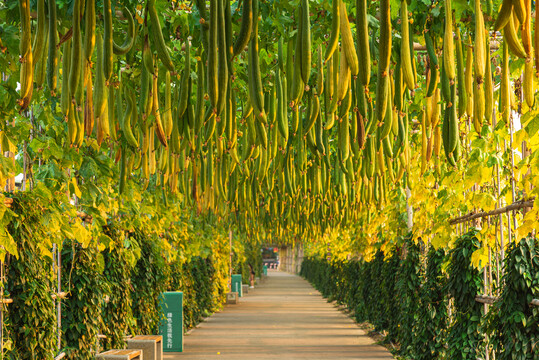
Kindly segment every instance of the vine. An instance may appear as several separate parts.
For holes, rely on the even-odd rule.
[[[67,300],[62,302],[62,331],[64,338],[63,342],[66,349],[67,359],[78,360],[94,360],[96,340],[102,326],[101,313],[102,309],[104,280],[103,276],[104,264],[103,256],[93,247],[84,247],[76,241],[66,241],[61,252],[62,260],[62,272],[68,280],[66,290],[68,294]]]
[[[124,336],[133,333],[136,325],[132,310],[132,292],[131,273],[133,268],[136,263],[136,256],[140,254],[136,242],[124,237],[123,233],[115,224],[111,224],[104,228],[104,234],[108,236],[111,240],[111,247],[103,251],[104,261],[105,295],[108,296],[108,302],[103,301],[103,308],[102,312],[103,322],[103,333],[106,337],[103,342],[103,347],[107,349],[122,348],[125,346]]]
[[[196,323],[200,322],[202,318],[210,315],[210,310],[212,307],[212,285],[214,273],[213,263],[208,258],[204,259],[201,257],[196,257],[190,261],[190,267],[188,275],[192,280],[196,290],[195,294],[196,310]]]
[[[389,257],[387,257],[382,266],[381,277],[382,275],[381,294],[381,299],[382,307],[381,311],[383,320],[382,328],[387,330],[387,341],[396,341],[395,333],[396,335],[398,333],[399,319],[393,315],[398,313],[399,309],[399,302],[395,301],[395,296],[397,289],[397,285],[398,273],[401,262],[399,250],[395,249]]]
[[[51,295],[53,291],[52,282],[52,258],[48,249],[44,248],[44,244],[50,244],[44,222],[47,217],[43,215],[46,210],[42,199],[31,194],[19,192],[12,195],[14,200],[10,211],[11,219],[7,229],[16,243],[16,255],[10,255],[6,260],[6,268],[7,284],[5,285],[6,295],[13,299],[13,303],[9,305],[7,315],[10,327],[9,332],[13,347],[5,353],[6,359],[19,360],[48,359],[54,356],[56,345],[55,339],[56,327],[54,304]],[[48,257],[43,254],[48,250]]]
[[[227,291],[223,281],[224,274],[217,272],[211,257],[205,259],[197,255],[189,261],[183,263],[179,260],[172,262],[170,266],[170,281],[168,285],[168,291],[182,291],[184,304],[183,312],[184,316],[184,325],[185,329],[190,329],[197,325],[204,317],[208,316],[220,306]]]
[[[539,348],[539,307],[529,305],[531,300],[539,298],[539,241],[534,238],[527,238],[510,244],[507,250],[504,266],[504,273],[502,281],[504,285],[499,299],[494,305],[491,311],[491,318],[489,322],[489,330],[493,332],[495,344],[500,350],[497,355],[497,359],[536,359]]]
[[[196,288],[197,284],[194,283],[194,279],[190,276],[191,274],[191,268],[192,264],[190,259],[189,261],[183,263],[181,269],[181,285],[179,289],[183,292],[184,305],[183,310],[185,329],[190,329],[194,327],[199,323],[200,319],[200,313],[196,299]]]
[[[229,251],[227,238],[216,233],[214,235],[214,240],[212,243],[211,252],[208,256],[209,261],[213,264],[214,272],[214,276],[212,280],[212,307],[209,311],[214,312],[221,308],[222,304],[226,301],[226,294],[228,291],[229,267],[230,269],[229,258]],[[219,256],[219,254],[227,254],[224,256]]]
[[[414,341],[415,315],[418,311],[419,307],[419,292],[423,277],[420,259],[421,252],[420,245],[414,242],[410,234],[404,240],[404,244],[406,251],[406,256],[402,261],[398,271],[396,289],[396,295],[399,300],[399,329],[397,339],[400,344],[400,352],[405,355],[411,355],[412,351],[412,345]]]
[[[447,279],[441,268],[446,260],[446,253],[444,249],[437,249],[430,247],[427,256],[427,263],[425,273],[425,280],[420,289],[420,299],[415,324],[413,347],[413,353],[416,360],[438,359],[444,358],[446,349],[446,341],[448,322],[448,295],[446,291]]]
[[[372,280],[370,268],[370,262],[358,262],[358,270],[359,278],[363,280],[358,284],[356,294],[357,292],[358,299],[356,300],[356,304],[354,308],[354,317],[357,322],[369,321],[369,314],[367,310],[367,306],[368,302],[364,301],[370,297],[368,295],[370,290],[368,287]]]
[[[355,309],[356,305],[356,299],[358,291],[359,285],[361,282],[359,271],[359,267],[357,262],[349,262],[348,264],[346,273],[344,277],[344,280],[348,286],[348,290],[346,293],[345,301],[347,308],[351,310]]]
[[[152,236],[141,230],[138,230],[131,234],[130,238],[135,241],[140,249],[140,256],[132,271],[131,278],[133,289],[131,293],[132,301],[133,316],[136,322],[137,333],[142,334],[152,334],[157,333],[160,320],[161,322],[160,294],[166,290],[166,281],[168,274],[168,265],[162,254],[163,249],[159,245],[159,238]]]
[[[484,335],[481,328],[482,304],[475,301],[475,297],[483,292],[483,283],[481,272],[472,265],[471,261],[473,252],[480,248],[480,243],[476,236],[478,230],[471,230],[456,240],[454,249],[450,253],[450,264],[448,270],[448,279],[447,288],[453,300],[454,309],[453,318],[447,338],[448,348],[448,355],[451,359],[474,360],[484,355],[484,346],[482,346]]]
[[[385,330],[385,316],[383,312],[385,305],[382,300],[383,288],[384,283],[379,286],[370,286],[368,290],[367,300],[368,318],[377,331]],[[369,264],[371,279],[379,279],[383,280],[381,276],[383,270],[385,255],[380,249],[376,254],[374,258]]]
[[[409,236],[403,239],[406,247],[406,258],[400,260],[400,253],[396,247],[387,257],[379,250],[371,261],[355,260],[339,260],[331,261],[317,257],[305,257],[300,274],[313,284],[329,301],[346,299],[345,303],[353,312],[351,316],[358,322],[368,321],[379,331],[386,331],[386,340],[398,344],[396,353],[406,359],[481,359],[485,353],[485,334],[495,337],[490,348],[504,359],[533,359],[538,345],[537,308],[529,305],[530,300],[539,297],[537,291],[539,258],[537,254],[537,239],[527,239],[510,246],[507,258],[502,296],[485,317],[482,313],[483,305],[475,301],[475,297],[483,292],[482,272],[473,266],[472,256],[480,245],[474,229],[457,239],[453,250],[437,249],[431,246],[424,257],[421,244],[415,244]],[[448,315],[452,298],[452,316]]]

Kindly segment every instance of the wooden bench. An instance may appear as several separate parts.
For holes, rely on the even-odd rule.
[[[142,350],[138,349],[126,349],[122,350],[114,349],[113,350],[109,350],[102,353],[96,355],[96,360],[144,360],[143,357]]]
[[[138,335],[126,340],[128,349],[141,349],[145,360],[163,360],[163,348],[162,335]]]

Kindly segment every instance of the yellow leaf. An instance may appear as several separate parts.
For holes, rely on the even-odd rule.
[[[493,210],[495,208],[496,202],[495,197],[488,193],[481,193],[479,194],[474,194],[474,203],[476,203],[478,207],[479,207],[485,211]]]
[[[76,197],[80,199],[82,195],[77,183],[77,181],[75,177],[73,177],[71,181],[73,192],[74,193]]]
[[[481,167],[481,186],[483,183],[487,183],[493,181],[493,174],[494,168],[482,167]]]
[[[472,187],[474,184],[478,184],[482,182],[482,167],[478,165],[471,167],[467,170],[464,180],[465,187],[468,188]]]
[[[527,212],[523,219],[519,222],[520,226],[516,229],[517,235],[517,239],[525,237],[535,229],[536,229],[539,224],[538,209],[534,207],[531,211]]]
[[[53,256],[51,250],[47,247],[43,247],[45,246],[41,247],[40,246],[41,254],[42,256],[47,257],[51,259],[53,259]]]
[[[448,243],[450,238],[441,234],[435,234],[431,241],[431,245],[436,249],[438,249],[447,246]]]
[[[508,205],[513,203],[512,192],[510,189],[510,185],[509,188],[509,192],[508,190],[503,198],[504,199],[506,204]]]
[[[473,252],[471,257],[471,261],[473,266],[480,269],[485,266],[488,262],[488,249],[487,247],[483,247]]]
[[[513,145],[513,149],[519,150],[521,145],[523,141],[527,140],[528,135],[525,129],[521,129],[514,133]]]
[[[529,220],[522,222],[516,231],[516,238],[519,239],[526,237],[531,233],[533,229],[535,229],[537,225],[537,221],[532,221]]]
[[[13,255],[18,259],[19,255],[18,254],[17,245],[15,241],[12,237],[10,233],[4,228],[0,228],[0,247],[4,249],[7,253],[9,253]],[[0,260],[4,261],[4,258],[6,254],[3,252],[1,254]]]

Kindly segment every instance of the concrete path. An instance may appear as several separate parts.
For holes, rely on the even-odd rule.
[[[357,359],[363,360],[378,359],[393,359],[392,355],[383,347],[375,344],[353,321],[330,304],[306,281],[300,277],[280,272],[270,272],[266,282],[255,289],[250,289],[249,293],[240,299],[240,305],[228,305],[220,312],[215,314],[200,325],[184,338],[184,353],[165,353],[164,360],[195,359]]]

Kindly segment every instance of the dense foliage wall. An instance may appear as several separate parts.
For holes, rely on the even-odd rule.
[[[397,353],[407,359],[476,359],[485,357],[485,348],[487,344],[499,359],[534,359],[539,347],[539,312],[537,307],[530,305],[530,301],[539,296],[539,261],[537,256],[538,240],[529,238],[510,245],[503,277],[497,286],[501,295],[486,315],[483,311],[483,305],[475,300],[476,295],[483,294],[483,271],[473,266],[471,256],[480,245],[476,236],[477,231],[473,230],[458,238],[454,248],[449,252],[431,247],[422,251],[423,243],[415,244],[410,237],[404,240],[405,248],[386,253],[379,251],[372,260],[330,260],[318,257],[304,258],[301,275],[311,282],[328,300],[334,300],[348,307],[358,322],[369,321],[378,332],[383,330],[387,333],[386,340],[399,344]]]
[[[2,264],[7,281],[4,285],[3,297],[13,299],[12,303],[4,307],[4,359],[52,359],[57,353],[57,327],[56,302],[51,295],[57,293],[58,282],[57,248],[61,259],[61,290],[66,295],[61,301],[61,347],[69,359],[78,360],[93,359],[98,348],[102,349],[123,347],[125,335],[140,334],[156,334],[162,317],[158,300],[162,291],[184,291],[184,329],[192,328],[205,317],[220,309],[225,300],[230,270],[229,232],[204,223],[204,234],[201,238],[198,226],[190,230],[182,224],[169,224],[166,236],[144,227],[132,227],[128,214],[102,225],[96,223],[83,225],[72,208],[63,206],[41,194],[30,192],[17,192],[10,195],[13,201],[6,216],[10,219],[8,228],[16,247],[16,254],[7,256]],[[234,272],[242,270],[245,261],[254,255],[244,253],[242,235],[236,235],[234,250],[242,260],[234,265]],[[199,240],[195,249],[188,243],[195,238]],[[107,337],[98,341],[97,334],[102,334]],[[179,248],[173,249],[170,244],[175,244]],[[61,233],[56,232],[63,226]]]
[[[531,359],[535,357],[539,348],[539,307],[530,307],[529,302],[533,299],[537,299],[539,294],[539,242],[535,239],[529,238],[510,244],[507,255],[507,260],[504,265],[503,288],[499,300],[492,309],[487,329],[493,333],[492,344],[497,347],[502,347],[506,350],[497,358],[504,359]]]
[[[9,327],[6,332],[11,342],[8,341],[7,359],[34,359],[38,358],[49,359],[53,356],[55,347],[55,314],[54,303],[51,297],[52,289],[51,273],[52,269],[52,257],[44,257],[42,253],[45,249],[46,243],[51,244],[47,237],[47,232],[42,213],[44,208],[35,203],[30,194],[20,193],[12,208],[12,215],[15,220],[10,222],[7,229],[16,241],[16,256],[10,256],[6,261],[6,274],[7,282],[4,286],[4,295],[10,297],[15,301],[9,305],[7,316]]]
[[[68,358],[73,359],[89,360],[93,359],[97,335],[101,333],[103,321],[102,309],[104,304],[105,288],[104,289],[105,280],[103,275],[104,267],[103,257],[95,247],[85,247],[75,240],[69,240],[64,242],[61,253],[62,265],[62,273],[68,276],[63,286],[69,290],[69,296],[67,301],[62,302],[62,331],[64,335],[62,347],[67,349]]]

